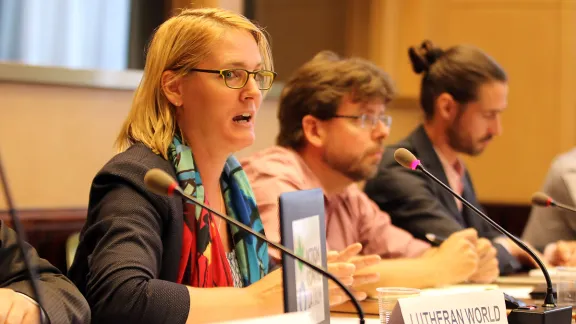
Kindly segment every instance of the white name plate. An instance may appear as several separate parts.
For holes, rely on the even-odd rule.
[[[438,296],[424,296],[400,299],[396,305],[391,315],[390,324],[467,324],[508,323],[504,298],[503,293],[497,290],[476,292]]]

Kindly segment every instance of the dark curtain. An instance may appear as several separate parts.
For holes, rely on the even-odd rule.
[[[128,69],[143,69],[145,61],[145,51],[154,31],[159,25],[163,23],[167,16],[166,9],[168,7],[165,0],[143,1],[145,0],[131,0],[130,26],[128,58]]]

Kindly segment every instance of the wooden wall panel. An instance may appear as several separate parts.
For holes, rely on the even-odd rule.
[[[447,28],[443,38],[446,44],[471,43],[485,50],[504,66],[509,76],[510,91],[509,100],[509,107],[503,116],[504,134],[493,142],[481,157],[466,159],[480,196],[484,201],[505,202],[528,202],[532,193],[539,189],[551,160],[555,155],[564,150],[563,143],[562,120],[565,116],[561,102],[565,94],[562,93],[562,24],[560,19],[562,12],[559,1],[531,1],[523,2],[511,1],[491,2],[469,1],[448,1],[445,21],[450,25],[458,28]]]
[[[527,203],[532,192],[538,189],[554,156],[576,145],[576,72],[576,0],[412,0],[352,1],[348,4],[357,14],[350,19],[347,40],[349,53],[366,57],[374,61],[391,74],[399,90],[399,100],[392,103],[390,111],[394,118],[394,126],[389,140],[393,142],[407,135],[422,119],[418,101],[420,77],[412,73],[407,54],[408,47],[428,38],[443,47],[466,43],[480,47],[501,63],[509,74],[510,82],[509,108],[503,116],[504,134],[493,142],[481,157],[466,159],[475,181],[480,198],[484,201],[503,203]],[[362,20],[362,9],[368,5],[372,12]]]
[[[244,7],[244,0],[168,0],[166,1],[168,9],[167,7],[168,16],[178,13],[180,9],[189,8],[219,7],[239,13],[243,13]]]
[[[71,235],[80,231],[84,224],[86,216],[86,209],[82,208],[76,209],[25,209],[18,212],[21,223],[28,243],[33,246],[41,257],[46,259],[64,273],[67,271],[66,260],[66,242]],[[5,223],[3,225],[13,227],[9,216],[5,211],[0,211],[0,219]]]
[[[286,81],[296,69],[310,59],[321,50],[332,50],[341,55],[346,53],[345,39],[347,10],[346,0],[276,0],[272,1],[264,0],[255,0],[255,18],[258,22],[269,34],[274,58],[275,66],[279,81]]]
[[[86,209],[26,209],[19,212],[20,218],[28,241],[38,252],[41,257],[46,259],[62,271],[66,273],[66,243],[69,237],[82,229],[86,215]],[[495,204],[483,204],[484,209],[491,218],[513,234],[520,236],[526,223],[530,207],[525,205]],[[7,213],[0,210],[0,220],[4,221],[6,225],[12,226]]]
[[[562,150],[567,150],[574,146],[576,142],[576,46],[576,0],[562,0],[560,20],[561,26],[561,36],[560,40],[561,44],[560,70],[561,78],[561,83],[560,90],[562,95],[560,98],[560,105],[562,108],[562,118],[560,121],[560,127],[562,131],[560,141]]]

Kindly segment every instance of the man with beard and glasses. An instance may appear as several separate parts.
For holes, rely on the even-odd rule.
[[[365,192],[382,209],[390,213],[393,223],[420,238],[429,233],[444,237],[466,228],[475,228],[486,249],[493,246],[497,249],[501,274],[515,272],[521,268],[521,263],[531,264],[531,259],[519,248],[450,194],[419,171],[413,171],[400,166],[394,159],[394,151],[398,148],[406,148],[419,158],[425,168],[478,208],[482,209],[476,197],[470,175],[460,157],[463,153],[472,157],[481,154],[494,137],[502,134],[501,114],[507,107],[508,86],[506,73],[495,60],[479,49],[471,46],[457,46],[444,50],[433,46],[432,42],[424,41],[419,48],[413,47],[408,50],[414,72],[423,74],[421,85],[420,101],[425,117],[423,124],[418,127],[405,139],[386,149],[377,176],[366,183]]]
[[[363,255],[378,254],[384,260],[363,270],[381,275],[379,280],[369,285],[361,285],[355,289],[374,293],[377,286],[429,287],[467,281],[490,282],[499,274],[495,249],[484,249],[479,253],[476,230],[469,229],[453,234],[439,248],[431,248],[429,244],[413,237],[410,233],[391,224],[389,216],[384,212],[361,191],[356,182],[375,176],[383,151],[383,143],[389,134],[392,118],[385,114],[386,106],[391,99],[394,91],[388,75],[372,63],[358,58],[343,59],[331,52],[321,52],[295,72],[286,85],[281,95],[279,111],[280,131],[276,146],[261,151],[241,161],[252,185],[267,237],[280,242],[278,196],[284,192],[322,187],[325,198],[327,244],[330,249],[339,250],[358,241],[363,245]],[[278,251],[270,250],[270,255],[280,258]],[[479,267],[480,261],[486,265]]]

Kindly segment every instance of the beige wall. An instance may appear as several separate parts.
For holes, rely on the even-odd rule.
[[[504,115],[504,134],[494,142],[482,156],[468,161],[480,198],[484,201],[512,203],[527,203],[532,192],[538,190],[551,160],[556,155],[576,145],[576,43],[576,0],[359,0],[336,1],[333,8],[328,6],[321,25],[345,24],[345,35],[328,35],[322,46],[333,49],[344,47],[344,52],[370,58],[388,70],[397,82],[401,96],[389,109],[394,118],[390,143],[402,138],[420,122],[421,114],[416,100],[419,78],[411,72],[406,53],[408,47],[428,38],[443,46],[469,42],[484,49],[498,60],[509,73],[511,90],[508,109]],[[130,104],[131,91],[121,91],[0,83],[0,147],[17,203],[22,207],[78,207],[87,204],[89,184],[94,174],[112,155],[114,138]],[[314,48],[316,44],[295,24],[273,25],[276,15],[282,15],[285,4],[283,0],[267,4],[267,17],[274,39],[276,61],[289,61],[285,73],[290,73],[290,59]],[[254,146],[238,153],[239,157],[273,144],[277,132],[276,101],[266,101],[257,119],[257,140]],[[309,20],[318,9],[316,5],[330,6],[330,1],[319,0],[305,12]],[[299,36],[306,40],[298,46],[282,45],[283,35],[294,41]],[[347,6],[345,22],[340,22],[340,10],[335,4]]]
[[[89,183],[97,171],[113,153],[112,147],[116,133],[129,107],[131,99],[131,91],[122,91],[37,85],[28,85],[0,83],[0,150],[16,205],[23,208],[50,207],[78,207],[87,205]],[[0,207],[5,203],[1,200]]]
[[[90,183],[95,174],[114,154],[113,144],[118,131],[130,107],[132,91],[64,87],[58,86],[14,84],[0,83],[0,153],[10,184],[15,204],[20,208],[70,208],[87,206]],[[258,117],[256,130],[258,140],[253,146],[237,154],[242,157],[253,151],[273,144],[274,136],[268,135],[277,133],[276,114],[275,115],[276,102],[268,100],[264,103]],[[6,208],[3,196],[0,200],[0,209]]]

